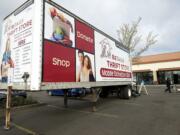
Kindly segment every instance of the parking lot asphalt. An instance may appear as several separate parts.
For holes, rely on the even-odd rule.
[[[141,94],[141,96],[130,100],[121,100],[116,97],[112,97],[105,99],[99,99],[97,106],[97,112],[91,112],[91,103],[87,101],[69,100],[69,107],[64,109],[63,104],[63,98],[61,97],[48,96],[46,92],[27,93],[42,103],[46,103],[45,105],[36,107],[13,110],[12,115],[12,126],[11,130],[7,131],[3,130],[4,120],[1,116],[0,123],[0,135],[28,135],[32,134],[41,135],[122,135],[180,135],[180,93],[172,92],[174,93],[165,93],[163,87],[152,86],[148,88],[150,95]]]

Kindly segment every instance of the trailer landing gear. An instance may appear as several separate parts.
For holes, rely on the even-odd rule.
[[[68,108],[68,89],[64,89],[64,107],[67,108]]]
[[[99,96],[102,90],[102,88],[91,88],[92,92],[92,112],[96,112],[97,111],[96,104],[99,98]]]

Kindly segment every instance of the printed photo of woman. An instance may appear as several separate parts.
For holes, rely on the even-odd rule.
[[[14,63],[11,57],[10,41],[10,38],[8,38],[6,42],[6,46],[5,51],[3,54],[1,68],[1,73],[2,81],[3,83],[7,83],[8,79],[8,69],[10,68],[14,68]]]
[[[80,80],[81,82],[85,82],[94,81],[94,77],[92,71],[91,61],[89,57],[89,56],[86,55],[84,56],[83,67],[80,73]]]
[[[76,70],[77,74],[76,74],[77,76],[76,81],[79,82],[91,82],[95,81],[95,78],[93,72],[91,60],[89,56],[88,55],[84,55],[84,53],[80,51],[78,51],[78,56],[79,62],[81,66],[77,66],[77,72]]]

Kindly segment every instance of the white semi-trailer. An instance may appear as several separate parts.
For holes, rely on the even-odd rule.
[[[2,30],[2,40],[0,48],[0,66],[1,64],[0,77],[1,81],[0,85],[0,89],[4,89],[7,87],[7,83],[13,85],[13,89],[25,90],[24,89],[33,91],[42,90],[64,89],[75,88],[91,88],[103,96],[107,96],[111,90],[116,90],[118,95],[124,98],[131,98],[131,91],[130,87],[132,79],[132,74],[129,50],[126,48],[119,42],[110,36],[78,17],[61,6],[51,1],[45,0],[29,0],[22,5],[4,19]],[[109,22],[105,22],[111,25],[110,20]]]

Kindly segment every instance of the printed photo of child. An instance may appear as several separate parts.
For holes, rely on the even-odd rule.
[[[74,40],[75,36],[74,23],[74,19],[70,16],[54,7],[47,4],[46,3],[47,8],[46,6],[45,23],[45,38],[55,42],[60,43],[67,46],[74,47]]]
[[[10,50],[11,47],[10,42],[10,38],[8,38],[6,42],[6,47],[2,57],[1,69],[0,72],[1,70],[1,75],[2,81],[3,83],[7,83],[8,79],[8,69],[10,68],[14,68],[14,63],[11,57],[11,48]]]

